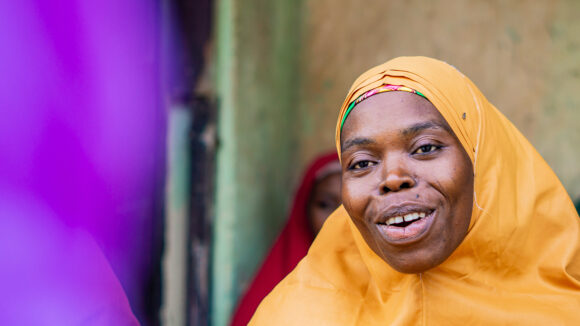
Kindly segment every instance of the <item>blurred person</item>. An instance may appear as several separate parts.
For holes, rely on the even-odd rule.
[[[341,169],[338,158],[334,152],[317,157],[306,170],[292,203],[289,219],[257,273],[253,281],[239,302],[237,309],[233,317],[231,326],[246,325],[260,302],[298,263],[306,254],[310,246],[326,219],[341,203],[340,193],[341,183],[340,177]]]
[[[139,324],[133,313],[123,288],[110,265],[92,235],[85,230],[68,226],[30,193],[13,191],[5,192],[0,190],[0,259],[2,266],[0,273],[0,325],[36,326],[68,325],[89,326],[131,326]]]
[[[342,205],[328,219],[303,260],[261,303],[249,325],[514,325],[573,325],[580,322],[580,222],[572,201],[555,174],[527,140],[483,95],[471,81],[451,65],[427,57],[399,57],[371,69],[360,76],[353,84],[340,110],[335,135],[337,149],[342,163]]]
[[[3,74],[0,78],[0,187],[1,261],[0,282],[11,289],[0,286],[0,325],[135,325],[138,320],[145,325],[155,325],[159,262],[161,247],[165,128],[165,110],[160,101],[159,54],[159,8],[154,2],[105,0],[96,2],[79,0],[47,1],[23,0],[19,1],[0,1],[0,70]]]

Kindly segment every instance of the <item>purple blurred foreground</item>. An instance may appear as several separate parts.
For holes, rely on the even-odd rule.
[[[136,317],[143,313],[144,284],[152,277],[148,273],[156,264],[154,240],[159,233],[164,157],[165,114],[159,99],[159,26],[156,2],[139,0],[55,0],[0,1],[0,263],[0,325],[136,325]]]

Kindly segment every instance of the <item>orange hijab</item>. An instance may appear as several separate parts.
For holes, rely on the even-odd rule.
[[[291,274],[280,283],[262,303],[249,325],[486,325],[509,324],[535,325],[580,324],[580,220],[569,197],[557,177],[524,136],[487,100],[470,80],[452,66],[440,61],[424,57],[399,57],[367,71],[355,81],[341,108],[336,133],[336,144],[340,155],[340,123],[348,104],[360,95],[383,84],[403,85],[423,93],[446,119],[471,159],[474,170],[474,207],[467,236],[450,257],[437,267],[420,274],[405,274],[397,272],[371,250],[363,239],[342,205],[327,221],[305,257]]]

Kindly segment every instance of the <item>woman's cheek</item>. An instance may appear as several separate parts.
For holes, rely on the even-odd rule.
[[[362,195],[364,194],[364,190],[358,189],[356,183],[351,181],[352,182],[346,182],[343,186],[343,195],[342,197],[343,203],[349,214],[352,217],[359,219],[361,215],[361,205]]]

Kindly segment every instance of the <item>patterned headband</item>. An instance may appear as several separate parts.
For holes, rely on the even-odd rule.
[[[403,91],[419,95],[426,98],[423,94],[415,90],[405,86],[395,85],[384,85],[370,90],[361,95],[356,99],[350,103],[342,119],[340,128],[341,132],[346,119],[354,107],[361,102],[366,99],[370,97],[379,93],[387,92],[392,91]]]

